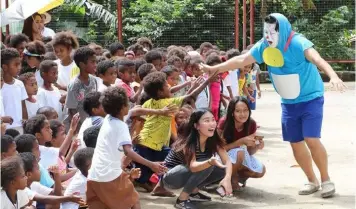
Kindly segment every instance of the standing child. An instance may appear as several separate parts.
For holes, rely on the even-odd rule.
[[[42,87],[43,83],[43,80],[40,74],[40,64],[43,59],[46,52],[45,46],[44,46],[43,42],[39,41],[34,41],[27,44],[25,49],[24,52],[24,58],[29,68],[35,70],[32,72],[35,72],[35,76],[37,83],[39,87]],[[29,70],[25,71],[28,72],[28,71]]]
[[[210,107],[214,116],[217,121],[219,117],[219,110],[221,99],[221,93],[222,81],[220,75],[219,78],[215,81],[210,84],[210,89],[209,87],[210,93]],[[206,64],[210,66],[213,66],[222,63],[222,62],[219,56],[214,54],[210,54],[206,59]]]
[[[25,191],[27,184],[27,178],[24,171],[23,164],[21,158],[17,156],[13,156],[8,158],[1,161],[1,209],[13,209],[22,208],[29,205],[35,194],[30,194]]]
[[[37,110],[40,108],[40,104],[36,96],[38,91],[38,87],[36,79],[35,74],[31,72],[29,72],[19,76],[19,80],[21,80],[25,86],[28,97],[25,101],[26,108],[27,112],[29,118],[36,115]],[[22,118],[25,119],[29,119],[27,118]]]
[[[125,89],[130,102],[131,102],[130,106],[133,107],[133,104],[136,103],[136,102],[142,91],[140,90],[135,93],[132,87],[131,88],[131,83],[135,81],[136,73],[135,67],[135,63],[133,61],[129,60],[121,60],[116,62],[117,67],[118,69],[118,73],[119,77],[121,80],[118,84],[118,86],[123,88]]]
[[[240,96],[245,96],[249,101],[254,102],[255,102],[255,100],[253,96],[251,96],[248,90],[247,85],[249,77],[248,76],[253,67],[253,64],[249,64],[251,65],[244,66],[243,68],[239,69],[238,74],[239,92]],[[241,55],[248,53],[248,50],[245,50],[241,52]]]
[[[172,116],[161,116],[151,115],[146,117],[146,120],[143,128],[140,134],[141,139],[135,148],[138,153],[143,157],[149,160],[156,161],[163,161],[169,152],[168,146],[171,135],[171,124]],[[156,109],[161,109],[169,105],[173,104],[179,107],[185,102],[195,98],[210,82],[211,78],[206,81],[191,93],[182,97],[171,98],[170,90],[164,73],[160,72],[153,72],[146,76],[143,82],[145,93],[152,99],[150,99],[144,103],[143,108]],[[141,177],[136,181],[143,187],[152,191],[153,188],[148,183],[149,179],[152,175],[152,171],[144,165],[137,163],[137,167],[141,169],[142,173]]]
[[[60,101],[61,99],[61,95],[60,91],[54,84],[56,83],[58,76],[58,69],[57,65],[54,61],[46,60],[42,62],[40,66],[41,76],[43,79],[44,83],[42,87],[40,87],[37,96],[40,107],[48,106],[54,108],[57,113],[59,119],[62,120],[63,118],[63,106]]]
[[[104,93],[102,104],[107,114],[102,125],[94,153],[92,164],[89,170],[87,188],[87,203],[90,209],[113,208],[117,208],[119,204],[121,208],[140,208],[139,200],[139,196],[132,183],[129,179],[129,175],[122,171],[121,164],[121,158],[126,155],[135,161],[150,167],[156,172],[163,173],[166,168],[158,163],[154,163],[143,158],[137,154],[132,150],[131,139],[127,125],[123,121],[124,116],[128,114],[128,98],[124,89],[116,87],[109,87]]]
[[[162,68],[164,64],[162,55],[160,51],[156,50],[153,50],[146,53],[144,57],[147,63],[151,63],[155,66],[156,70],[160,71]]]
[[[76,37],[72,32],[67,31],[65,32],[61,32],[56,34],[53,40],[53,45],[55,53],[58,58],[58,60],[54,61],[57,63],[58,67],[58,80],[56,84],[59,84],[56,86],[63,90],[66,90],[71,80],[75,78],[75,76],[79,74],[79,69],[76,64],[71,57],[72,50],[78,49],[79,45],[79,44]]]
[[[21,133],[23,132],[22,125],[22,118],[28,118],[26,108],[25,101],[28,97],[24,84],[20,80],[15,79],[20,71],[21,67],[21,61],[19,53],[14,49],[8,48],[1,50],[1,65],[4,83],[1,90],[1,94],[3,101],[4,111],[4,115],[9,116],[13,119],[13,123],[8,125],[7,128],[12,128],[16,129]]]
[[[76,113],[80,113],[80,121],[78,129],[87,116],[88,117],[87,113],[84,111],[83,104],[84,97],[89,93],[98,90],[98,84],[94,76],[92,76],[96,71],[96,60],[95,51],[87,47],[81,47],[75,52],[74,56],[74,60],[76,64],[80,69],[80,74],[74,78],[74,80],[70,82],[70,84],[68,87],[68,92],[65,104],[69,114],[67,118],[66,118],[64,122],[67,128],[69,125],[71,120]]]
[[[102,92],[115,83],[115,81],[117,77],[117,70],[113,61],[109,60],[106,60],[99,62],[97,68],[97,73],[101,79],[102,81],[102,82],[99,86],[98,92]]]

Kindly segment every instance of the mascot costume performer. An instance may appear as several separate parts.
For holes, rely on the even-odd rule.
[[[345,89],[345,86],[331,67],[319,54],[313,47],[313,43],[302,35],[293,31],[290,23],[284,15],[278,13],[274,13],[267,16],[264,21],[264,30],[263,38],[253,46],[248,53],[233,58],[219,65],[213,66],[209,66],[202,64],[200,66],[204,71],[220,73],[231,70],[238,69],[256,62],[260,64],[265,63],[268,67],[268,72],[274,87],[277,92],[281,97],[282,113],[282,131],[284,141],[290,142],[293,152],[295,158],[307,177],[308,183],[303,186],[299,192],[300,195],[309,195],[317,192],[321,188],[321,197],[331,197],[335,192],[335,185],[330,179],[328,172],[328,164],[327,153],[323,145],[320,140],[323,116],[324,94],[324,85],[318,70],[318,68],[324,72],[329,76],[331,85],[342,91]],[[313,170],[312,161],[316,164],[321,175],[321,185]]]

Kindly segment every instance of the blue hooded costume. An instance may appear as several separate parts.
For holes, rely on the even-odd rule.
[[[313,43],[300,34],[292,32],[292,28],[290,23],[284,15],[277,13],[270,14],[277,19],[279,26],[279,41],[277,47],[283,55],[284,65],[280,67],[267,66],[269,75],[276,91],[282,98],[282,130],[284,140],[291,142],[298,142],[304,140],[304,138],[320,138],[323,114],[324,92],[324,85],[316,66],[307,60],[303,52],[313,46]],[[263,56],[263,52],[269,45],[265,38],[262,38],[249,52],[259,64],[264,63]]]
[[[279,41],[277,47],[282,53],[284,60],[284,67],[276,67],[268,66],[268,71],[274,87],[282,98],[282,103],[287,104],[292,104],[309,101],[318,97],[324,96],[324,85],[316,66],[307,60],[304,54],[304,50],[313,47],[313,43],[311,42],[302,35],[297,33],[294,34],[289,45],[286,50],[284,49],[288,39],[292,31],[292,27],[288,20],[284,15],[277,13],[270,14],[277,19],[279,26]],[[263,37],[251,50],[251,54],[258,63],[260,64],[264,62],[262,56],[264,50],[269,46],[266,40]]]

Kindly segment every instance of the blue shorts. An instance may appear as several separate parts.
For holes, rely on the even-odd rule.
[[[251,102],[248,98],[248,103],[251,110],[256,110],[256,105],[257,99],[256,98],[257,92],[255,89],[252,95],[251,95],[255,100],[255,102]]]
[[[284,141],[295,143],[302,141],[306,138],[321,138],[321,133],[323,114],[324,96],[316,98],[310,101],[300,103],[292,104],[282,104],[282,132]]]

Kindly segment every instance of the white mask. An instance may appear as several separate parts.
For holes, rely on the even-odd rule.
[[[268,23],[264,23],[264,37],[267,41],[270,47],[276,48],[278,44],[279,40],[279,33],[280,32],[276,31],[276,23],[272,24]]]

